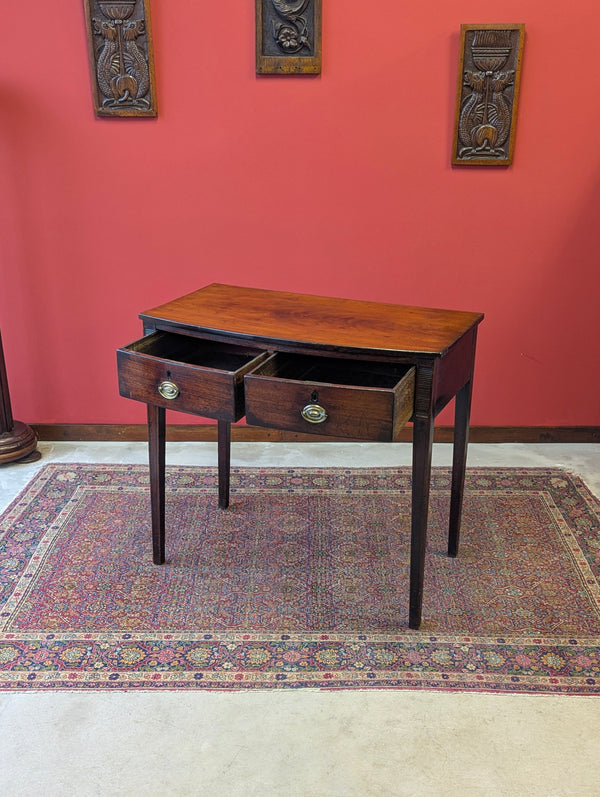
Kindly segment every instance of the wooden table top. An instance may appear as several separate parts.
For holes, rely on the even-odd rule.
[[[140,318],[160,326],[161,322],[213,334],[228,334],[265,344],[299,343],[311,347],[350,352],[364,350],[385,353],[406,353],[442,355],[460,338],[484,318],[481,313],[425,308],[233,286],[215,283],[140,314]]]

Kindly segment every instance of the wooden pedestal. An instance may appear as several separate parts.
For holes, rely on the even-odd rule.
[[[37,440],[34,432],[29,426],[19,421],[13,421],[1,336],[0,337],[0,464],[21,460],[35,461],[42,455],[36,450]]]

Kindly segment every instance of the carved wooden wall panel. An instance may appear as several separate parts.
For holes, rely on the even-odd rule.
[[[256,72],[264,74],[312,74],[321,72],[321,0],[256,0]]]
[[[454,165],[508,165],[512,163],[524,36],[524,24],[509,24],[505,25],[461,25],[460,54],[452,161]]]
[[[95,113],[100,116],[156,116],[157,112],[149,0],[84,0],[88,39],[88,44]]]

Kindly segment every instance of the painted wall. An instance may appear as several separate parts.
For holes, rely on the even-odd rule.
[[[15,417],[30,423],[143,423],[144,407],[118,397],[114,349],[140,336],[138,312],[214,281],[262,287],[486,312],[480,338],[472,421],[481,425],[600,425],[599,309],[600,173],[600,69],[598,65],[600,9],[594,0],[506,0],[499,20],[475,2],[400,3],[396,0],[323,0],[323,75],[316,77],[257,77],[254,72],[254,2],[152,2],[159,119],[100,120],[93,117],[82,3],[4,0],[0,76],[0,318]],[[450,162],[460,23],[525,22],[527,31],[514,164],[510,169],[451,168]]]

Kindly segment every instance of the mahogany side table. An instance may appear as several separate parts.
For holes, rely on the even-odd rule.
[[[120,394],[147,403],[154,563],[165,562],[165,408],[169,408],[218,420],[219,507],[225,508],[229,505],[230,425],[245,415],[251,425],[361,440],[394,441],[405,422],[413,421],[413,433],[409,628],[418,629],[421,621],[434,418],[455,397],[455,420],[448,546],[449,556],[457,555],[462,507],[477,329],[484,315],[470,312],[423,308],[214,284],[140,314],[144,327],[144,337],[117,351]]]

